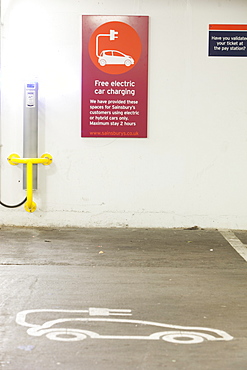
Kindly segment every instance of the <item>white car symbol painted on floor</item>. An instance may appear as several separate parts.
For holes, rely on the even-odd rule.
[[[28,327],[27,333],[32,336],[40,337],[44,335],[51,340],[72,342],[84,340],[87,338],[95,339],[150,340],[162,340],[173,343],[180,344],[193,344],[200,343],[206,340],[211,341],[228,341],[234,338],[224,331],[220,330],[202,327],[192,327],[166,324],[157,322],[122,318],[107,318],[110,316],[132,316],[131,310],[124,309],[90,308],[87,310],[59,310],[45,309],[27,310],[19,312],[16,317],[16,322],[22,326]],[[34,323],[30,323],[26,321],[27,315],[32,315],[35,323],[39,315],[47,316],[59,315],[60,318],[47,321],[40,324]],[[80,317],[87,313],[89,317]],[[97,330],[102,331],[100,335]],[[61,317],[61,314],[68,317]],[[144,334],[147,330],[149,332]]]
[[[124,65],[128,67],[134,64],[134,60],[132,57],[121,52],[116,50],[105,50],[101,52],[99,58],[98,57],[98,62],[101,66],[110,65]]]

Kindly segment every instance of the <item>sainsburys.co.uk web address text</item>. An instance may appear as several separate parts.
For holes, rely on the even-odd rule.
[[[90,136],[116,136],[120,137],[129,136],[138,136],[139,134],[139,132],[138,131],[132,132],[123,132],[107,131],[103,131],[101,132],[89,132]]]

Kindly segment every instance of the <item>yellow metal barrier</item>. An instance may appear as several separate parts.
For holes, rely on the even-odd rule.
[[[50,165],[52,162],[52,157],[51,155],[47,153],[43,154],[40,158],[20,158],[19,154],[13,153],[7,159],[11,165],[17,165],[21,163],[27,165],[27,169],[26,173],[27,179],[26,184],[27,182],[27,201],[24,205],[25,210],[28,212],[34,212],[36,209],[36,204],[33,200],[33,164],[37,164]]]

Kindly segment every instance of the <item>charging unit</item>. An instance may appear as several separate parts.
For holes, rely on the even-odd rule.
[[[23,119],[23,158],[38,158],[38,82],[29,82],[25,84],[24,91],[24,96]],[[33,189],[37,189],[37,164],[33,164]],[[27,169],[27,165],[23,163],[23,189],[27,189],[27,178],[26,173]]]
[[[48,153],[43,154],[39,159],[38,156],[38,82],[30,82],[25,84],[24,94],[23,121],[23,159],[18,154],[14,153],[8,156],[7,160],[12,165],[23,164],[23,187],[27,192],[27,196],[25,200],[17,206],[21,205],[25,202],[24,207],[27,212],[34,212],[36,209],[36,204],[33,200],[33,190],[37,189],[37,164],[50,165],[52,162],[52,156]],[[1,205],[8,206],[1,202],[0,203]],[[9,208],[15,208],[10,206],[9,206]]]

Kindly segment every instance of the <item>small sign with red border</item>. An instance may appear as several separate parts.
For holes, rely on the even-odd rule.
[[[82,72],[81,137],[92,137],[147,138],[147,133],[148,63],[148,16],[114,16],[82,15]]]

